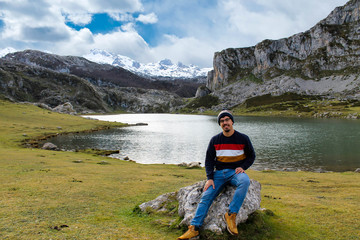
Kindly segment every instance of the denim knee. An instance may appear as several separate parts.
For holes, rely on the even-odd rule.
[[[234,178],[232,182],[234,182],[236,186],[242,185],[243,186],[247,186],[247,188],[250,184],[250,179],[246,173],[240,173],[238,174],[234,177]]]

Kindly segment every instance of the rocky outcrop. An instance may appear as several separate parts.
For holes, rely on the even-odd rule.
[[[52,109],[53,111],[61,113],[72,114],[76,114],[76,112],[73,107],[71,103],[70,102],[66,102],[66,103],[58,105],[58,106]]]
[[[72,104],[74,111],[81,112],[85,111],[102,112],[108,111],[109,109],[102,99],[102,97],[97,88],[87,81],[73,75],[61,73],[42,68],[29,66],[21,63],[16,63],[3,59],[0,62],[0,94],[11,100],[18,102],[28,102],[41,104],[45,104],[51,109],[68,102]]]
[[[218,111],[224,109],[228,109],[234,107],[240,103],[242,103],[251,98],[270,94],[274,96],[279,96],[288,93],[295,93],[301,95],[319,95],[325,98],[334,98],[338,97],[342,99],[360,99],[360,78],[358,74],[350,74],[348,75],[334,75],[320,78],[319,80],[315,80],[311,79],[307,80],[299,77],[292,77],[284,75],[265,81],[261,84],[249,81],[238,81],[220,89],[212,93],[212,95],[218,97],[221,103],[211,108],[215,111]]]
[[[265,40],[254,46],[245,48],[230,48],[214,54],[213,64],[214,70],[208,73],[207,86],[210,90],[215,91],[215,95],[219,96],[222,102],[229,102],[228,105],[241,103],[248,97],[270,93],[275,94],[286,92],[292,92],[302,94],[340,96],[359,98],[359,90],[360,82],[358,78],[360,62],[360,0],[351,0],[344,6],[336,8],[328,17],[321,21],[308,31],[296,34],[288,38],[276,40]],[[230,92],[224,99],[219,91],[226,92],[225,88],[238,88],[238,91]],[[228,97],[237,98],[228,101]]]
[[[209,89],[205,86],[202,86],[198,87],[198,88],[196,92],[195,97],[196,98],[203,97],[211,93],[211,90]]]
[[[151,201],[142,204],[138,207],[143,211],[154,211],[165,212],[169,210],[165,207],[175,199],[179,202],[178,212],[179,216],[184,218],[179,225],[190,225],[190,223],[195,214],[196,209],[201,197],[203,187],[206,181],[202,181],[189,186],[182,188],[176,193],[169,193],[162,195]],[[203,227],[204,230],[209,230],[216,233],[222,233],[226,228],[226,224],[223,219],[223,215],[228,209],[229,204],[231,201],[236,188],[229,185],[223,191],[214,201],[210,208],[207,216],[205,219]],[[260,208],[261,194],[260,196],[261,187],[260,183],[251,179],[251,180],[247,195],[240,210],[237,215],[236,222],[238,224],[246,221],[249,215]]]

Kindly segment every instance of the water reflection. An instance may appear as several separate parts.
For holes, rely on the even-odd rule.
[[[336,171],[354,170],[360,166],[360,122],[348,120],[310,119],[278,118],[250,117],[235,117],[235,129],[248,135],[252,141],[256,152],[257,158],[252,168],[257,169],[281,169],[286,168],[290,170],[315,170],[320,169]],[[158,114],[120,114],[122,115],[90,116],[94,118],[109,121],[116,121],[130,123],[146,122],[149,126],[138,126],[107,130],[99,132],[62,136],[50,140],[61,148],[70,149],[96,148],[101,149],[119,149],[121,153],[113,156],[120,158],[127,156],[139,163],[157,163],[174,164],[185,162],[199,161],[204,165],[205,152],[209,141],[211,137],[221,131],[214,116]]]

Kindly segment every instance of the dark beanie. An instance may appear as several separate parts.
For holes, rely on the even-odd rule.
[[[220,126],[220,119],[226,116],[228,116],[232,121],[234,124],[234,119],[231,112],[227,110],[224,110],[222,111],[218,114],[217,121]]]

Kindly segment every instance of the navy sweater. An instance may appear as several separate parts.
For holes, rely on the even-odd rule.
[[[222,132],[216,135],[211,139],[206,153],[205,166],[207,177],[209,179],[213,179],[215,169],[219,170],[226,169],[235,169],[239,166],[245,170],[249,168],[253,163],[255,159],[255,152],[253,148],[252,144],[248,136],[239,132],[235,130],[234,134],[229,137],[224,136]]]

